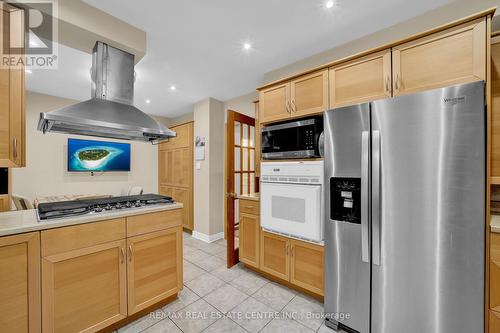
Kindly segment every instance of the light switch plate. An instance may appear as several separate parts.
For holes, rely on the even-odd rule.
[[[201,169],[201,162],[196,162],[196,169],[199,170]]]

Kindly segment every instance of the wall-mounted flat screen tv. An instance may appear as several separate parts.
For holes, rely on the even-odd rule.
[[[125,171],[130,171],[130,166],[131,154],[130,144],[123,143],[74,139],[70,138],[68,141],[68,171],[72,172],[76,172]]]

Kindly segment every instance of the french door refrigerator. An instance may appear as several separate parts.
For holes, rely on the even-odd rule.
[[[330,110],[325,113],[325,313],[328,317],[327,324],[331,328],[364,333],[459,333],[484,332],[485,228],[485,191],[486,183],[484,82],[477,82]]]

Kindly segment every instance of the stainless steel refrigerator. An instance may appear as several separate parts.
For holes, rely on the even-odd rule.
[[[329,318],[326,325],[332,328],[364,333],[459,333],[484,332],[485,234],[486,146],[484,81],[434,90],[327,111],[325,115],[325,312]]]

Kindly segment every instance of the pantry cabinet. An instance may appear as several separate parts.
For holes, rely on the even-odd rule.
[[[12,236],[0,237],[0,331],[5,332],[36,333],[40,332],[41,323],[40,274],[40,240],[39,233],[29,233]]]
[[[396,46],[392,49],[393,75],[393,96],[480,80],[486,80],[486,17],[474,21]]]
[[[371,101],[379,99],[391,97],[392,93],[391,64],[391,49],[382,51],[369,55],[331,67],[329,73],[330,108],[334,108]]]
[[[193,121],[171,128],[176,132],[177,136],[159,145],[158,157],[159,183],[159,193],[171,197],[178,202],[183,203],[184,206],[182,216],[183,227],[189,230],[193,229],[194,222],[193,211],[193,197],[194,153],[194,134]]]
[[[106,327],[126,317],[127,311],[126,261],[125,254],[126,240],[118,240],[49,256],[42,258],[42,278],[43,332],[93,332]]]
[[[25,73],[23,64],[9,67],[3,65],[0,69],[0,167],[21,167],[25,166],[25,105],[24,77]],[[24,10],[15,7],[2,1],[0,4],[0,29],[4,46],[18,45],[18,47],[6,50],[2,50],[4,56],[23,56],[24,52]],[[13,54],[9,54],[12,49]]]

